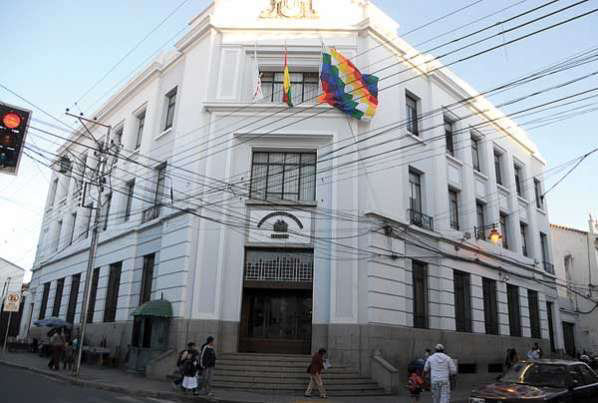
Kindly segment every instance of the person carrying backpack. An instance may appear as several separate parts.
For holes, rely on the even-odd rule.
[[[182,385],[184,378],[184,370],[183,365],[188,358],[193,356],[194,354],[198,354],[198,350],[194,347],[196,346],[194,342],[189,342],[186,349],[181,351],[178,356],[176,365],[180,376],[174,381],[172,385],[176,392]]]
[[[198,382],[197,378],[199,367],[199,354],[197,350],[193,349],[194,350],[189,350],[185,356],[181,366],[182,368],[183,379],[182,382],[182,387],[185,392],[189,391],[193,391],[193,395],[198,395]]]

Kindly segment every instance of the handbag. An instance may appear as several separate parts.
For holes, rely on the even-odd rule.
[[[332,365],[329,359],[325,359],[323,363],[323,365],[324,369],[328,370],[329,369],[333,366]]]

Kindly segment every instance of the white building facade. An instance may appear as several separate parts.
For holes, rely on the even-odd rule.
[[[561,324],[558,330],[563,333],[564,348],[567,354],[574,357],[584,350],[591,352],[598,351],[598,313],[596,307],[598,303],[598,288],[595,284],[598,279],[598,221],[590,217],[588,224],[588,232],[564,226],[551,224],[550,228],[552,237],[555,268],[559,283],[559,304],[561,311]]]
[[[325,346],[334,358],[369,375],[371,355],[377,350],[399,368],[439,341],[468,368],[484,373],[502,362],[507,347],[525,351],[536,340],[546,351],[563,349],[555,324],[560,322],[547,211],[542,195],[544,160],[524,132],[481,97],[463,81],[397,37],[398,24],[367,0],[271,1],[218,0],[190,22],[189,32],[176,44],[176,49],[158,59],[110,99],[96,115],[102,123],[112,126],[112,140],[119,151],[105,192],[112,195],[104,207],[96,265],[91,282],[90,343],[106,339],[107,345],[124,350],[131,340],[132,313],[144,300],[164,298],[172,303],[174,313],[168,342],[174,349],[214,334],[220,351],[306,353]],[[79,322],[89,243],[90,209],[79,206],[84,194],[81,177],[95,168],[94,143],[80,132],[59,151],[74,161],[72,174],[55,174],[50,190],[31,287],[35,299],[34,318],[56,316]],[[318,78],[323,46],[332,46],[352,60],[362,72],[380,76],[379,108],[372,122],[360,122],[314,100],[321,90]],[[286,47],[295,108],[282,103],[282,73]],[[264,99],[254,103],[256,63],[260,71]],[[493,228],[503,234],[498,246],[487,240]],[[98,126],[91,131],[99,139],[107,132]]]

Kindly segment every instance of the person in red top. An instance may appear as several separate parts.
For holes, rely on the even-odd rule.
[[[326,394],[321,376],[321,374],[324,368],[324,357],[327,351],[322,348],[312,356],[311,363],[306,371],[310,374],[310,382],[304,395],[307,397],[311,397],[311,392],[314,387],[317,386],[319,390],[321,398],[327,398],[327,394]]]
[[[420,400],[420,395],[423,389],[424,381],[416,369],[410,375],[408,381],[408,387],[410,394],[412,403],[414,403]]]

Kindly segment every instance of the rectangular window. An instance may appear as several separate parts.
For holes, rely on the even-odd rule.
[[[166,170],[167,165],[164,163],[156,168],[156,186],[154,198],[154,205],[159,207],[162,203],[163,199],[165,190]]]
[[[145,110],[143,111],[137,115],[137,130],[135,144],[135,150],[139,149],[141,145],[142,141],[146,115],[146,111]]]
[[[86,224],[85,229],[86,227],[85,235],[85,239],[87,239],[88,238],[91,225],[92,216],[94,209],[94,205],[95,204],[91,203],[90,207],[86,215],[85,221],[86,219]]]
[[[166,116],[164,130],[170,129],[173,125],[175,110],[177,90],[177,86],[175,88],[166,94]]]
[[[507,283],[508,316],[509,318],[510,335],[516,337],[521,337],[522,333],[521,332],[520,304],[519,297],[519,287]]]
[[[452,156],[454,156],[454,127],[453,129],[454,124],[453,123],[450,119],[445,116],[444,119],[444,126],[446,145],[446,151]]]
[[[64,278],[57,280],[57,281],[55,293],[53,305],[52,316],[55,317],[59,317],[62,300],[62,298],[64,287],[64,283],[65,279]]]
[[[125,222],[129,220],[133,201],[135,184],[135,180],[132,180],[126,183],[126,197],[124,219]]]
[[[110,265],[109,277],[108,286],[106,297],[105,307],[104,314],[104,322],[114,322],[116,317],[116,313],[118,300],[119,289],[121,274],[122,266],[122,262],[118,262]]]
[[[481,172],[480,165],[480,139],[472,134],[471,138],[472,156],[472,164],[475,171]]]
[[[462,332],[472,332],[472,319],[471,296],[470,275],[471,274],[455,270],[453,271],[454,279],[455,311],[456,330]]]
[[[293,104],[296,105],[307,102],[315,102],[316,98],[319,94],[319,76],[318,72],[290,72],[291,86],[291,95]],[[264,95],[262,102],[273,103],[283,103],[283,72],[261,72],[262,91]]]
[[[121,126],[115,130],[114,139],[114,144],[120,146],[124,143],[122,143],[123,136],[124,128],[125,127]]]
[[[540,339],[541,337],[540,318],[538,292],[533,290],[528,290],[528,300],[530,323],[531,333],[531,337]]]
[[[428,293],[427,270],[427,265],[424,263],[413,261],[412,264],[413,298],[414,328],[428,328]]]
[[[503,213],[500,213],[500,229],[502,237],[502,244],[503,248],[507,249],[509,248],[508,229],[508,219],[507,214]]]
[[[544,198],[542,190],[541,181],[536,178],[534,178],[534,187],[536,203],[537,208],[542,209],[544,208]]]
[[[62,232],[63,221],[61,219],[57,224],[57,228],[54,241],[54,250],[56,251],[59,249],[61,232]]]
[[[252,160],[251,198],[263,200],[308,201],[315,201],[316,183],[316,153],[276,152],[254,152]]]
[[[523,189],[522,185],[523,177],[522,167],[516,164],[514,166],[514,170],[516,191],[518,196],[523,197]]]
[[[497,290],[496,281],[491,279],[483,278],[483,288],[484,308],[485,328],[486,334],[498,334],[498,320],[497,297]]]
[[[484,240],[486,239],[485,232],[485,204],[477,199],[476,204],[476,239]]]
[[[141,305],[146,302],[150,301],[151,297],[152,289],[152,283],[154,271],[155,254],[150,254],[143,257],[143,267],[141,283],[139,305]]]
[[[541,246],[542,258],[544,263],[544,267],[545,271],[554,274],[554,267],[552,263],[550,262],[550,258],[548,248],[548,241],[546,233],[540,232],[540,241]]]
[[[502,174],[502,154],[495,150],[494,153],[494,162],[495,168],[496,180],[497,184],[502,185],[503,185]]]
[[[66,321],[71,324],[75,322],[74,321],[75,316],[79,290],[80,285],[81,273],[72,276],[70,293],[66,317]]]
[[[408,93],[406,96],[406,105],[407,123],[406,127],[408,132],[415,136],[419,136],[418,123],[418,99]]]
[[[459,230],[459,192],[453,189],[449,189],[449,196],[450,218],[450,227],[456,230]]]
[[[106,198],[104,206],[103,217],[104,221],[103,222],[103,231],[107,230],[109,221],[110,210],[111,206],[112,197],[112,193],[109,193]]]
[[[550,344],[551,352],[556,352],[556,348],[554,340],[554,333],[553,312],[553,302],[547,301],[546,304],[548,322],[549,340]]]
[[[87,322],[92,324],[93,320],[95,311],[95,305],[96,301],[98,284],[99,280],[100,269],[99,267],[94,269],[92,276],[91,287],[89,297],[87,315]]]
[[[48,300],[49,299],[50,283],[51,282],[46,282],[43,287],[43,291],[40,309],[38,319],[40,320],[45,318]]]
[[[422,195],[421,174],[417,172],[412,169],[409,170],[410,194],[410,209],[414,211],[419,213],[423,212],[422,199]]]
[[[529,256],[528,247],[528,233],[527,224],[526,224],[522,222],[520,224],[520,228],[522,247],[522,254],[525,256]]]
[[[74,240],[76,220],[77,218],[77,213],[72,213],[71,216],[71,224],[69,228],[68,241],[68,245],[70,245],[72,244]]]
[[[48,199],[48,206],[51,207],[54,205],[58,187],[59,178],[55,178],[52,183],[49,196]]]

